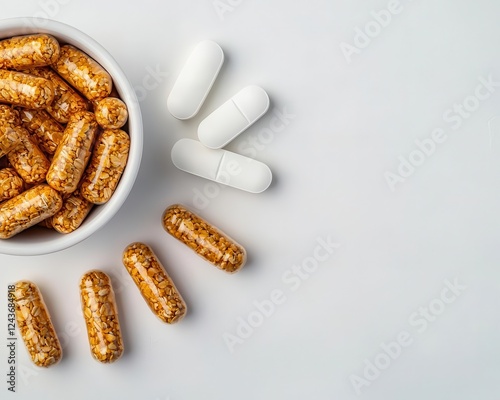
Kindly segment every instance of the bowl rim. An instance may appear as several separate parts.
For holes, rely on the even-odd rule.
[[[43,18],[25,17],[19,17],[0,20],[0,40],[13,36],[40,33],[44,33],[52,35],[62,42],[74,45],[79,48],[102,65],[112,77],[116,88],[121,98],[127,104],[129,116],[128,123],[131,145],[127,165],[119,183],[112,197],[106,204],[99,206],[96,217],[86,221],[74,232],[68,234],[46,231],[54,236],[54,240],[38,241],[29,244],[23,241],[22,233],[10,239],[0,240],[0,254],[24,256],[42,255],[56,252],[66,249],[83,241],[99,230],[112,219],[121,207],[131,191],[137,177],[142,157],[143,145],[143,130],[142,117],[139,102],[134,89],[123,71],[111,54],[95,40],[85,33],[74,27],[58,21]]]

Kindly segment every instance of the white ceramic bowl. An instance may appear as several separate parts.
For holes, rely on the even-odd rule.
[[[59,251],[74,245],[87,238],[106,224],[120,208],[126,199],[135,181],[139,168],[142,155],[143,139],[143,130],[141,113],[138,101],[133,88],[124,73],[114,59],[100,44],[84,33],[68,25],[56,21],[31,18],[0,19],[0,39],[16,36],[37,33],[45,33],[50,34],[57,38],[61,44],[72,44],[92,57],[105,68],[112,77],[114,85],[122,100],[127,104],[129,116],[128,123],[123,129],[129,133],[131,141],[131,146],[127,165],[117,188],[109,202],[103,205],[94,207],[90,214],[81,226],[72,233],[64,235],[51,230],[35,227],[21,233],[9,239],[0,240],[0,254],[17,255],[40,255]]]

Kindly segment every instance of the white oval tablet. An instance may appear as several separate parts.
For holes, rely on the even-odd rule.
[[[174,164],[177,168],[186,172],[223,184],[253,193],[258,193],[262,192],[268,188],[272,181],[272,173],[268,166],[263,163],[247,157],[221,149],[209,149],[199,142],[191,139],[180,139],[173,147],[171,153],[171,157]]]
[[[183,120],[191,118],[197,114],[215,81],[224,61],[224,54],[220,46],[213,41],[205,40],[198,44],[190,55],[177,79],[167,100],[167,106],[171,114],[176,118]]]
[[[252,85],[244,88],[209,115],[201,122],[198,128],[198,136],[200,141],[206,146],[213,149],[222,148],[249,127],[267,112],[270,103],[269,98],[265,90],[258,86]]]

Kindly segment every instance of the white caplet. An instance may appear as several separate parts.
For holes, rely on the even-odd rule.
[[[198,139],[206,146],[213,149],[222,148],[235,138],[254,123],[267,112],[270,103],[269,98],[265,90],[258,86],[252,85],[244,88],[214,111],[201,122],[198,128]]]
[[[268,188],[272,181],[272,173],[269,167],[263,163],[247,157],[221,149],[209,149],[199,142],[191,139],[180,139],[173,147],[171,153],[172,162],[179,169],[197,176],[236,188],[253,193],[258,193],[262,192]]]
[[[199,43],[194,49],[187,60],[176,81],[171,91],[167,101],[167,107],[170,113],[176,118],[183,120],[189,119],[193,117],[197,114],[211,89],[224,62],[224,54],[220,46],[212,41],[206,40]]]

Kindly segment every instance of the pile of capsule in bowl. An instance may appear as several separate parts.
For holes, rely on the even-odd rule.
[[[47,33],[14,37],[0,41],[0,239],[7,239],[35,225],[40,225],[66,234],[74,231],[80,226],[94,205],[104,204],[112,197],[127,163],[130,145],[129,135],[122,128],[127,122],[128,112],[125,104],[113,90],[112,78],[105,69],[89,56],[74,46],[61,44]]]

